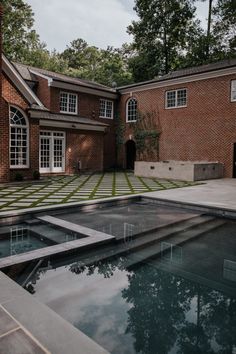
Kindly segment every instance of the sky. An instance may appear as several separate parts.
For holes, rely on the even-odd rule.
[[[39,0],[26,0],[27,3],[31,5],[34,13],[35,23],[34,27],[40,36],[41,40],[46,43],[49,50],[55,49],[60,52],[64,50],[70,43],[73,39],[81,38],[87,41],[89,45],[93,45],[101,48],[105,48],[109,45],[115,47],[119,47],[126,42],[130,42],[132,38],[126,31],[128,25],[137,18],[134,9],[134,0]],[[198,17],[205,26],[207,13],[207,2],[203,3],[198,1],[197,5],[198,11]]]

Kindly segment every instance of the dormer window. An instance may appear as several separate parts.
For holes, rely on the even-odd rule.
[[[78,114],[78,95],[73,93],[65,92],[61,92],[60,95],[60,111],[61,113],[74,114]]]

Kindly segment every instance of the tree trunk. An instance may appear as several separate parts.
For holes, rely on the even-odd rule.
[[[209,59],[210,48],[210,44],[211,28],[212,12],[212,8],[213,0],[209,0],[209,4],[208,17],[207,34],[207,38],[206,53],[206,58]]]

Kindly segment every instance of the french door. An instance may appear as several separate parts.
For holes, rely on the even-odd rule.
[[[41,131],[40,134],[40,173],[61,172],[65,172],[65,132]]]

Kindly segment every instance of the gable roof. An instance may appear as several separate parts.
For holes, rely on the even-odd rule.
[[[165,81],[182,78],[195,75],[200,74],[208,73],[220,70],[225,69],[236,67],[236,58],[234,59],[229,59],[220,61],[213,63],[187,68],[182,69],[174,71],[160,77],[151,80],[140,82],[134,84],[123,86],[118,88],[118,90],[128,89],[130,88],[142,86],[147,85],[154,83],[164,82]]]
[[[6,55],[2,55],[2,70],[13,83],[17,88],[29,104],[32,109],[41,110],[47,110],[47,109],[42,103],[36,95],[26,83],[24,79],[20,74],[15,68],[13,64],[4,56]]]
[[[30,81],[37,81],[37,77],[36,76],[37,74],[45,76],[50,79],[54,80],[86,87],[96,89],[113,93],[116,93],[116,90],[107,86],[101,84],[96,82],[78,78],[72,77],[64,74],[52,72],[52,71],[47,70],[26,65],[14,62],[14,65],[19,72],[25,80]]]

